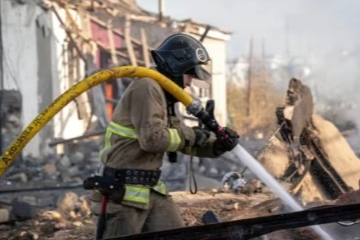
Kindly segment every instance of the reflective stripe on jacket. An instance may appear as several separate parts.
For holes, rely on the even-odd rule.
[[[125,192],[124,201],[132,202],[136,203],[145,204],[149,203],[150,190],[148,187],[139,185],[125,185],[126,190]],[[111,135],[115,134],[121,137],[127,138],[131,138],[136,139],[137,137],[135,130],[131,128],[123,126],[114,122],[110,122],[110,123],[106,130],[105,139],[105,143],[104,148],[100,151],[102,152],[111,146]],[[170,143],[167,151],[173,151],[173,149],[177,149],[181,143],[181,140],[177,129],[169,129],[170,137]],[[157,185],[152,188],[155,191],[161,194],[166,195],[167,191],[165,184],[160,180]]]
[[[105,150],[111,146],[111,134],[115,134],[121,137],[136,139],[138,138],[136,134],[135,130],[136,129],[123,126],[114,122],[110,122],[110,123],[106,130],[105,139],[105,145],[101,153]],[[182,142],[178,130],[175,128],[167,128],[165,129],[169,132],[170,138],[169,144],[166,150],[168,152],[178,151],[177,150]]]

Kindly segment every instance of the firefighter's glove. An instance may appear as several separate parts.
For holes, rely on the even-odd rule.
[[[238,144],[239,140],[239,136],[236,131],[226,127],[224,127],[223,130],[223,135],[217,136],[217,138],[214,143],[213,146],[214,155],[219,156],[226,152],[226,151],[230,151]]]
[[[206,145],[211,135],[209,131],[199,127],[193,127],[194,133],[195,131],[195,136],[194,147],[202,147]]]

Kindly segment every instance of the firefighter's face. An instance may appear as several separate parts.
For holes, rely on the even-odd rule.
[[[193,77],[192,75],[184,74],[183,77],[184,87],[189,87],[191,85]]]

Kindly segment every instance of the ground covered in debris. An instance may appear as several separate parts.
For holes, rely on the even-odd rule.
[[[49,240],[72,239],[92,239],[94,234],[94,225],[91,219],[88,201],[85,195],[80,196],[73,192],[68,191],[57,201],[57,208],[42,209],[36,213],[33,219],[25,221],[15,221],[11,223],[0,225],[0,239],[17,240],[24,240],[45,239]],[[212,191],[200,191],[195,195],[185,192],[175,192],[171,194],[179,207],[180,211],[187,226],[202,225],[201,219],[204,213],[210,210],[216,213],[221,220],[227,221],[257,217],[280,213],[282,206],[272,193],[267,192],[250,195],[227,193]],[[309,228],[304,228],[285,231],[279,231],[267,235],[269,240],[276,239],[318,239],[316,235]],[[348,194],[341,197],[336,203],[340,204],[360,202],[360,190]],[[333,231],[340,231],[337,229],[330,229]]]
[[[11,224],[1,225],[1,239],[53,239],[89,239],[93,237],[94,229],[89,209],[89,204],[84,195],[80,197],[73,192],[68,192],[58,200],[56,209],[42,210],[37,213],[34,219],[25,221],[17,221]],[[202,216],[205,212],[210,210],[215,212],[222,220],[227,221],[240,217],[247,218],[270,214],[276,209],[271,209],[271,204],[266,208],[254,210],[256,205],[273,199],[273,195],[269,193],[256,194],[251,196],[241,194],[223,193],[211,191],[208,192],[200,191],[194,195],[187,192],[173,192],[172,196],[177,203],[186,225],[188,226],[201,225],[201,220]]]

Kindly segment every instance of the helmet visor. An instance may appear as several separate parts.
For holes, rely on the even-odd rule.
[[[190,69],[186,74],[193,76],[193,81],[194,85],[200,88],[204,88],[206,89],[211,87],[211,74],[205,69],[202,66],[198,65],[193,68]]]

